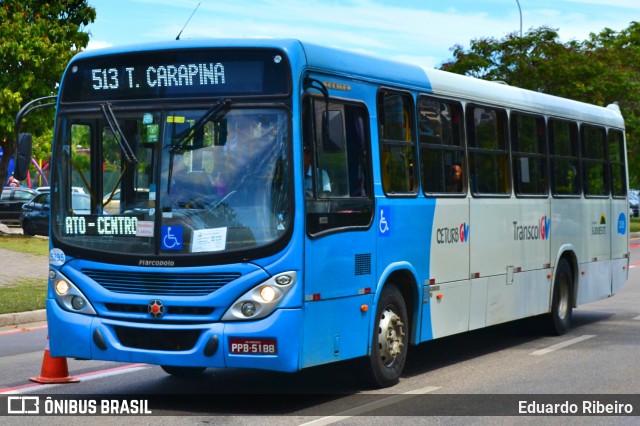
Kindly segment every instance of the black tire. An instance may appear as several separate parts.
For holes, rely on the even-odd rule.
[[[405,365],[408,348],[408,317],[404,297],[395,285],[387,285],[382,292],[376,311],[371,352],[369,356],[362,360],[362,374],[366,385],[375,388],[382,388],[392,386],[398,383]]]
[[[170,366],[164,366],[164,365],[160,367],[167,373],[173,376],[178,377],[197,377],[201,375],[206,369],[206,367],[192,367]]]
[[[551,307],[551,312],[544,317],[544,333],[552,335],[561,335],[570,329],[573,304],[573,291],[574,285],[572,268],[566,260],[562,259],[558,263],[554,281],[553,295]]]
[[[27,219],[25,219],[22,224],[23,234],[29,236],[33,236],[35,235],[35,231],[33,225],[31,221]]]

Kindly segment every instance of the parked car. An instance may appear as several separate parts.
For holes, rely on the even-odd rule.
[[[32,199],[37,195],[36,191],[30,189],[25,187],[4,187],[1,195],[0,196],[0,221],[6,225],[10,224],[15,225],[19,223],[22,210],[22,205],[26,202]]]
[[[105,211],[111,214],[118,214],[120,210],[120,206],[121,190],[118,188],[112,193],[107,194],[103,199],[103,205]]]
[[[38,187],[35,189],[38,193],[49,192],[50,192],[50,186],[40,186],[42,187]],[[86,192],[83,187],[75,186],[73,187],[72,188],[72,192],[86,194]]]
[[[40,235],[49,236],[50,200],[50,192],[44,192],[37,195],[30,201],[22,206],[22,214],[20,217],[20,225],[25,235]],[[72,194],[72,206],[74,214],[90,214],[90,195],[74,192]]]
[[[640,215],[640,201],[639,197],[636,193],[632,192],[629,192],[629,199],[630,215],[634,217],[639,217]]]

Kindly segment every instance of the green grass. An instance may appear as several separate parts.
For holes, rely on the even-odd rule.
[[[640,232],[640,217],[632,217],[630,223],[630,232]]]
[[[0,287],[0,314],[15,313],[36,310],[45,308],[45,303],[47,295],[47,278],[41,279],[26,278],[18,279],[18,283]]]
[[[40,309],[44,309],[47,293],[47,278],[17,278],[15,282],[0,287],[0,314],[22,312]],[[44,257],[48,256],[49,248],[49,242],[47,238],[30,237],[18,234],[13,234],[9,235],[0,235],[0,248]]]
[[[26,236],[19,234],[14,234],[10,235],[0,235],[0,248],[9,250],[41,256],[48,256],[49,250],[49,242],[47,238],[33,237]]]

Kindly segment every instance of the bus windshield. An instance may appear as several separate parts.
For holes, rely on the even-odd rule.
[[[276,241],[285,234],[290,224],[289,204],[290,142],[289,116],[285,109],[269,107],[241,108],[226,100],[208,108],[124,111],[108,106],[109,115],[102,112],[64,114],[59,121],[56,162],[53,173],[60,197],[54,197],[52,234],[67,246],[118,253],[160,256],[223,253],[261,248]],[[91,200],[89,209],[79,210],[70,205],[72,187],[83,187]]]

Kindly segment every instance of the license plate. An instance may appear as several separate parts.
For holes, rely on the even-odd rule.
[[[277,341],[274,339],[258,339],[236,338],[230,338],[229,341],[230,353],[233,354],[262,355],[273,355],[277,354]]]

